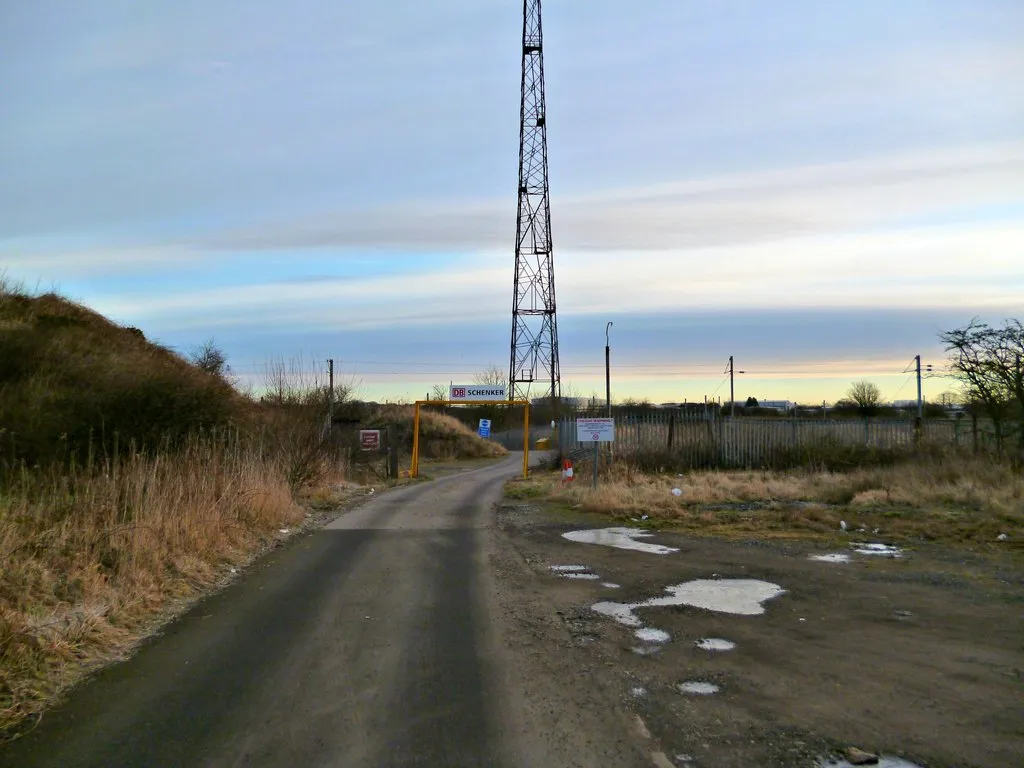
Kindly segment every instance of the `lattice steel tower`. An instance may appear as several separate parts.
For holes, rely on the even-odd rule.
[[[541,11],[541,0],[523,0],[522,67],[518,205],[509,387],[510,399],[530,397],[533,382],[543,383],[543,392],[534,392],[534,396],[561,398],[555,292],[550,219]]]

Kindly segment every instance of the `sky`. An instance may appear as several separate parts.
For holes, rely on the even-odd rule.
[[[511,0],[387,0],[375,3],[219,1],[160,3],[37,0],[0,6],[0,272],[34,290],[55,289],[184,353],[212,337],[243,383],[258,385],[273,358],[321,372],[328,357],[367,399],[415,399],[437,384],[467,381],[490,364],[508,369],[514,256],[522,4]],[[887,400],[914,397],[907,370],[915,355],[942,370],[941,332],[978,318],[995,322],[1024,314],[1024,7],[1018,0],[863,0],[857,3],[737,0],[547,0],[544,17],[552,223],[563,387],[582,396],[603,392],[605,329],[610,320],[613,396],[671,401],[729,398],[724,372],[730,354],[737,360],[736,396],[811,402],[840,399],[854,379],[874,380]],[[936,400],[953,382],[939,376],[925,379],[925,396]]]

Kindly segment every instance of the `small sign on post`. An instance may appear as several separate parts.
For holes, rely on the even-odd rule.
[[[491,419],[480,419],[479,422],[478,433],[481,438],[489,438],[491,434]]]
[[[597,489],[599,460],[599,443],[604,442],[615,442],[615,426],[613,418],[577,418],[576,422],[577,428],[577,441],[582,443],[593,442],[593,487]]]
[[[379,451],[381,444],[381,434],[380,430],[359,430],[359,437],[360,449],[363,451]]]

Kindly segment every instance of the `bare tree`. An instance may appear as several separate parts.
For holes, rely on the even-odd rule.
[[[855,404],[862,415],[873,415],[877,410],[881,401],[881,393],[879,388],[872,382],[865,380],[861,380],[853,382],[847,393],[847,398]]]
[[[508,377],[507,372],[497,365],[492,363],[483,371],[478,373],[473,376],[473,382],[478,385],[485,386],[506,386]]]
[[[210,338],[201,344],[193,348],[189,355],[189,361],[198,368],[207,373],[226,379],[230,376],[231,371],[227,363],[227,356],[215,343],[214,339]]]
[[[975,404],[992,420],[996,435],[997,448],[1001,449],[1007,419],[1015,411],[1020,415],[1024,414],[1024,325],[1017,319],[1005,321],[1003,327],[993,327],[974,318],[967,326],[939,334],[949,356],[949,361],[953,375],[962,386],[966,400]],[[1024,430],[1018,428],[1019,449],[1024,455]]]
[[[433,386],[430,392],[430,399],[437,401],[447,401],[449,398],[450,392],[448,387],[443,385],[438,384]]]

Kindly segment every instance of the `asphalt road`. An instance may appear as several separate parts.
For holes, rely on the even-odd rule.
[[[254,566],[228,588],[205,600],[140,649],[129,661],[110,668],[77,689],[29,734],[0,750],[0,766],[146,766],[623,766],[651,764],[621,713],[588,684],[558,647],[568,636],[526,571],[503,546],[494,525],[493,503],[500,498],[502,482],[521,466],[521,453],[499,464],[386,493],[315,532],[298,537]]]

